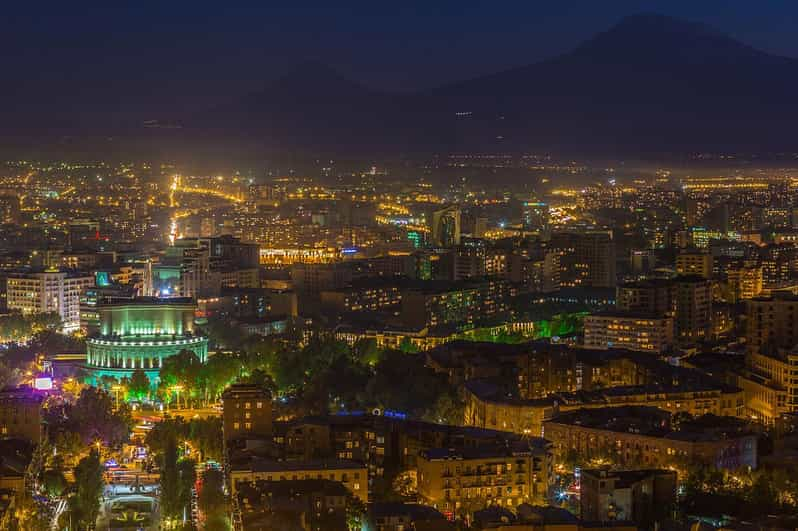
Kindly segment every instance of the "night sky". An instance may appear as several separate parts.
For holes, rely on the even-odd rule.
[[[187,110],[216,104],[254,90],[308,58],[327,63],[349,77],[381,90],[410,90],[429,87],[543,59],[565,51],[595,33],[607,29],[625,15],[652,12],[701,21],[767,52],[798,57],[798,3],[787,1],[753,2],[749,0],[701,1],[528,1],[508,2],[494,1],[292,2],[290,7],[266,7],[270,2],[253,2],[251,7],[239,2],[164,1],[130,2],[127,8],[111,7],[115,2],[90,3],[60,2],[5,2],[0,23],[0,52],[5,75],[0,94],[5,102],[21,105],[79,105],[89,101]]]

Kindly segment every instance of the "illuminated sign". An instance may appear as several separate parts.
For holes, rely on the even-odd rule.
[[[53,383],[52,378],[48,377],[37,377],[34,381],[34,388],[38,390],[51,390],[53,387]]]

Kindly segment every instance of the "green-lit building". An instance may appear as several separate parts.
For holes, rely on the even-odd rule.
[[[195,304],[191,298],[156,298],[149,297],[132,299],[107,299],[93,308],[97,316],[96,326],[89,328],[87,344],[87,367],[91,381],[95,383],[103,376],[111,376],[119,379],[130,376],[135,369],[143,369],[154,386],[158,382],[160,369],[165,359],[185,349],[192,351],[204,362],[207,358],[207,339],[194,333],[194,322]]]

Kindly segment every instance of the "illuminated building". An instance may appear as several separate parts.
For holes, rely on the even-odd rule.
[[[763,280],[762,269],[759,267],[747,267],[742,266],[726,268],[728,292],[727,300],[731,303],[735,303],[740,301],[754,298],[760,295],[763,289]]]
[[[481,280],[479,281],[465,281],[456,283],[431,281],[407,289],[402,292],[401,320],[405,326],[423,328],[449,324],[456,325],[472,325],[481,319],[498,317],[508,310],[510,297],[513,290],[509,283],[503,280]]]
[[[461,280],[488,276],[493,277],[503,277],[507,275],[507,254],[506,250],[487,248],[485,240],[468,239],[455,248],[453,256],[454,260],[454,280]]]
[[[222,404],[223,408],[222,417],[224,440],[230,441],[251,436],[266,438],[272,437],[272,396],[260,386],[248,384],[233,384],[222,393]]]
[[[798,372],[798,353],[793,350],[778,349],[770,352],[749,352],[746,357],[746,367],[738,379],[738,385],[744,389],[746,412],[752,419],[771,425],[783,414],[798,412],[798,381],[794,377]]]
[[[480,428],[507,431],[519,434],[540,436],[542,430],[543,422],[552,418],[559,412],[556,398],[514,399],[510,399],[503,395],[497,387],[484,380],[469,380],[465,385],[465,397],[464,424]]]
[[[335,290],[328,290],[320,292],[321,303],[324,308],[338,313],[355,312],[372,312],[398,306],[402,302],[401,285],[395,282],[378,278],[361,280],[348,287]]]
[[[432,212],[431,244],[446,247],[452,247],[460,244],[461,234],[461,229],[460,225],[461,219],[461,212],[459,207],[453,205],[443,209]]]
[[[229,235],[209,238],[187,238],[176,240],[174,244],[168,248],[162,260],[151,267],[151,295],[163,297],[190,297],[194,298],[214,296],[218,295],[222,287],[244,287],[255,288],[259,287],[259,249],[257,245],[244,243]]]
[[[788,293],[778,293],[770,298],[754,298],[746,302],[747,309],[746,332],[747,343],[746,368],[737,381],[745,391],[747,412],[752,418],[771,425],[782,413],[790,413],[798,411],[798,381],[795,377],[798,372],[798,354],[795,350],[798,333],[798,298]]]
[[[7,224],[19,224],[20,220],[20,198],[15,194],[3,191],[5,192],[0,193],[0,223]]]
[[[713,258],[711,254],[707,253],[680,253],[676,258],[676,272],[681,275],[695,275],[700,276],[706,279],[712,278],[713,270]]]
[[[620,284],[616,289],[616,304],[618,310],[626,312],[636,312],[661,316],[673,315],[675,311],[675,284],[669,280],[652,279],[643,281]]]
[[[587,316],[584,320],[584,343],[587,348],[622,348],[630,350],[649,352],[660,354],[668,350],[673,344],[673,320],[669,317],[646,316],[641,314],[634,314],[619,312],[605,312]]]
[[[548,228],[549,222],[549,206],[543,202],[525,201],[522,206],[522,220],[525,229],[544,231]]]
[[[709,339],[712,329],[712,281],[696,276],[685,276],[675,278],[675,299],[676,303],[675,324],[676,341],[681,344],[689,344],[704,340]]]
[[[567,287],[585,286],[592,287],[616,287],[616,262],[615,243],[612,238],[611,232],[568,232],[554,232],[549,246],[560,254],[560,286]]]
[[[48,270],[43,272],[31,273],[12,273],[8,275],[6,292],[7,296],[7,306],[9,310],[17,310],[25,314],[57,313],[61,318],[63,330],[68,333],[77,330],[80,326],[80,298],[84,291],[94,285],[95,281],[94,276],[88,275],[80,275],[54,270]]]
[[[270,461],[253,459],[250,463],[239,465],[230,465],[229,476],[232,496],[236,496],[240,485],[254,483],[258,481],[275,482],[322,479],[341,483],[355,496],[365,503],[368,503],[368,472],[366,465],[350,461],[336,460],[294,461]]]
[[[708,415],[689,421],[682,422],[678,430],[670,426],[671,413],[654,407],[644,406],[614,407],[580,409],[564,413],[544,423],[544,437],[552,442],[556,458],[560,461],[575,457],[583,462],[601,458],[619,467],[666,468],[671,466],[685,468],[692,464],[700,464],[728,470],[736,470],[742,467],[757,468],[757,435],[750,431],[747,422],[741,419]]]
[[[139,298],[135,299],[109,299],[95,307],[99,318],[99,331],[87,340],[87,369],[92,380],[96,382],[103,376],[110,376],[120,379],[131,376],[134,370],[142,369],[153,385],[157,384],[163,360],[184,350],[193,351],[202,363],[206,362],[208,339],[194,334],[194,320],[195,304],[188,298]]]
[[[677,485],[677,474],[674,470],[660,469],[651,469],[616,471],[611,471],[604,469],[582,469],[580,477],[580,515],[583,520],[595,522],[606,522],[623,520],[636,522],[641,528],[649,528],[656,521],[663,521],[671,516],[671,512],[676,503]]]
[[[790,293],[776,292],[769,298],[760,297],[746,301],[747,314],[746,325],[746,343],[749,352],[756,353],[770,351],[780,348],[785,349],[792,349],[798,342],[798,298]]]
[[[542,504],[546,501],[550,484],[553,479],[551,454],[548,441],[537,437],[530,437],[517,444],[458,449],[442,448],[424,450],[419,454],[417,462],[418,476],[418,494],[421,501],[439,510],[449,517],[457,515],[469,515],[489,505],[496,505],[514,508],[522,503]]]

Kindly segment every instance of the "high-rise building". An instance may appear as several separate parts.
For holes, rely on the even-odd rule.
[[[685,252],[679,254],[676,258],[676,272],[681,275],[695,275],[700,276],[706,279],[712,278],[713,270],[713,259],[712,255],[708,253],[692,252]]]
[[[236,238],[226,235],[209,238],[187,238],[176,240],[173,246],[169,247],[161,260],[151,266],[150,295],[162,297],[190,297],[197,299],[201,297],[218,296],[222,287],[243,287],[254,288],[259,287],[259,248],[257,244],[244,243]]]
[[[616,306],[618,310],[626,312],[633,312],[659,316],[674,315],[675,311],[675,283],[665,279],[652,279],[643,281],[620,284],[616,289]]]
[[[450,247],[455,246],[460,244],[461,234],[461,209],[455,205],[452,205],[432,213],[432,225],[431,229],[432,237],[432,244],[437,246]]]
[[[547,231],[549,227],[549,218],[550,216],[548,203],[533,201],[525,201],[522,206],[522,221],[525,230],[535,230],[543,232]]]
[[[595,232],[567,232],[555,232],[551,237],[550,247],[560,252],[560,285],[564,287],[605,287],[614,288],[616,284],[616,262],[615,243],[610,232],[599,231]]]
[[[24,314],[56,313],[61,317],[63,330],[69,332],[77,330],[80,326],[80,298],[84,291],[95,285],[95,279],[93,275],[76,274],[54,270],[47,270],[43,272],[27,273],[12,273],[7,276],[6,293],[8,310],[19,310]]]
[[[798,344],[798,297],[789,293],[777,292],[768,298],[754,298],[746,302],[746,343],[748,351],[753,353],[768,352],[773,352],[777,349],[791,349]]]
[[[676,341],[681,344],[690,344],[709,339],[712,331],[712,282],[699,276],[683,276],[675,278],[675,325]]]
[[[7,224],[20,224],[20,199],[16,194],[9,192],[2,192],[0,195],[0,223]]]
[[[735,303],[740,301],[755,298],[761,294],[763,287],[763,280],[762,269],[759,267],[750,267],[741,266],[737,267],[729,267],[727,270],[727,301],[731,303]]]

